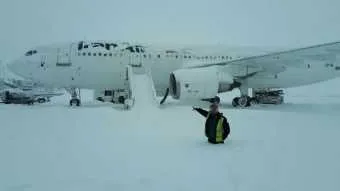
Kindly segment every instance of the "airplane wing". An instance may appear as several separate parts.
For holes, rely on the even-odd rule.
[[[184,68],[201,68],[213,66],[221,66],[222,71],[224,69],[236,78],[246,78],[253,75],[258,73],[269,74],[277,74],[286,70],[287,67],[294,67],[298,68],[305,67],[310,62],[323,62],[333,64],[336,60],[337,54],[340,54],[340,42],[334,42],[307,47],[283,51],[279,52],[275,52],[263,55],[253,56],[243,58],[230,61],[219,62],[211,63],[193,63],[189,64]],[[340,66],[338,69],[340,70]]]

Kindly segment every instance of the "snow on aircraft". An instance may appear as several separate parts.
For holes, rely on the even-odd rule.
[[[233,106],[247,107],[254,103],[254,98],[250,97],[248,92],[250,88],[284,88],[306,85],[332,79],[340,76],[340,63],[337,57],[340,53],[340,42],[327,43],[313,46],[275,52],[255,53],[239,52],[220,47],[216,49],[202,47],[195,49],[195,47],[165,48],[161,46],[134,44],[123,42],[95,41],[81,41],[70,43],[56,44],[36,47],[28,51],[21,57],[12,62],[8,67],[15,73],[26,78],[51,86],[67,88],[72,96],[69,105],[80,105],[79,93],[75,90],[79,88],[93,89],[98,92],[108,89],[125,89],[128,76],[128,67],[149,67],[157,95],[164,97],[160,104],[163,104],[169,94],[176,100],[204,100],[213,98],[219,93],[231,91],[237,87],[240,91],[240,96],[233,99]]]

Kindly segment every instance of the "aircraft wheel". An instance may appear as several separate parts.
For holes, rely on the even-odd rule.
[[[125,101],[125,97],[123,96],[119,96],[118,99],[118,101],[120,104],[124,104]]]
[[[80,100],[76,98],[75,99],[71,99],[70,102],[70,106],[80,106]]]
[[[124,102],[124,108],[127,109],[131,109],[133,107],[134,101],[135,100],[130,99],[126,99]]]
[[[258,105],[259,103],[259,101],[255,98],[251,98],[249,102],[250,107],[251,106]]]
[[[38,101],[38,103],[45,103],[46,102],[45,98],[40,98],[36,101]]]
[[[238,105],[243,108],[245,107],[249,107],[250,105],[250,97],[248,96],[241,96],[238,100]]]
[[[232,105],[233,107],[237,107],[238,105],[239,97],[235,97],[232,101]]]

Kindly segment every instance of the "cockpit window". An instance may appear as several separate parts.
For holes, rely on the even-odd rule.
[[[25,56],[32,56],[32,55],[37,53],[37,50],[31,50],[27,52],[26,51]]]

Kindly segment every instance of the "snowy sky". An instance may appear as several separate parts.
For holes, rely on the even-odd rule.
[[[266,46],[299,46],[340,40],[340,0],[225,0],[173,0],[169,1],[155,0],[35,0],[0,0],[0,59],[6,60],[22,54],[28,49],[37,45],[59,42],[80,40],[84,39],[123,40],[153,43],[154,42],[193,44],[216,44]]]

